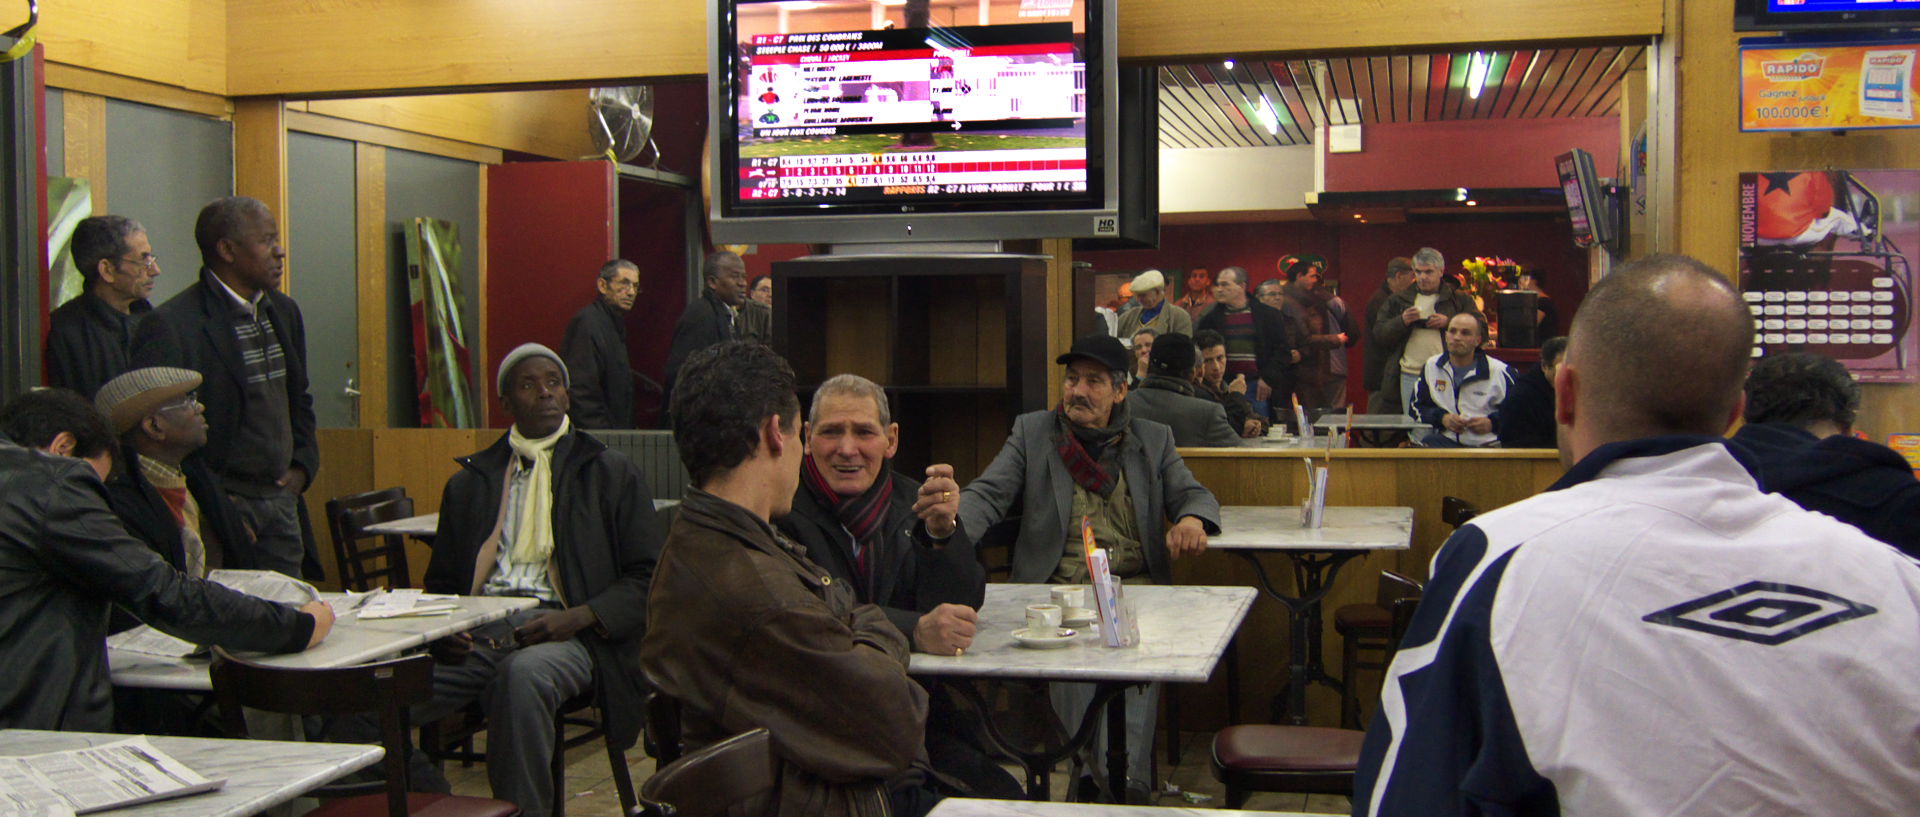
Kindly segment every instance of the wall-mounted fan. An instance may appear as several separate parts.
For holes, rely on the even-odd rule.
[[[653,165],[657,169],[660,154],[650,135],[654,119],[654,95],[651,86],[593,87],[590,92],[590,118],[588,128],[597,150],[612,153],[621,164],[631,162],[649,146],[653,147]]]

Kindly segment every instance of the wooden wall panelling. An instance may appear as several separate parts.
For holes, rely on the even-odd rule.
[[[230,118],[234,106],[226,97],[60,63],[47,63],[46,68],[46,82],[49,87],[135,102],[223,119]]]
[[[287,162],[286,111],[281,99],[245,99],[236,103],[233,116],[234,140],[234,187],[236,195],[253,197],[266,204],[272,211],[278,224],[280,244],[285,247],[290,239],[287,210]],[[285,264],[280,286],[282,291],[291,293],[294,268],[293,259],[289,258]]]
[[[107,214],[106,99],[95,94],[70,91],[64,94],[63,146],[65,155],[64,174],[69,177],[84,178],[90,182],[93,215]]]
[[[588,132],[587,92],[582,88],[533,91],[411,96],[311,101],[308,112],[479,145],[485,145],[570,161],[595,154]]]
[[[224,0],[42,0],[38,34],[49,61],[215,94],[225,94],[227,53],[226,12]],[[17,19],[9,8],[8,19]]]
[[[310,0],[229,0],[227,69],[232,95],[364,95],[371,90],[489,88],[559,82],[701,75],[706,71],[705,8],[695,0],[556,0],[542,4],[491,0],[449,15],[441,3],[418,0],[329,5],[326,14],[315,14]],[[1232,54],[1427,47],[1525,41],[1590,41],[1648,37],[1662,32],[1662,0],[1633,0],[1580,4],[1554,0],[1388,0],[1376,3],[1325,3],[1312,0],[1224,0],[1199,10],[1185,0],[1121,0],[1118,17],[1120,54],[1123,59],[1177,61]],[[271,42],[275,49],[232,46]]]
[[[322,466],[304,495],[319,550],[320,560],[326,575],[323,587],[327,589],[340,589],[336,551],[325,513],[326,502],[331,498],[370,490],[374,482],[374,460],[373,433],[366,429],[334,428],[319,428],[316,433]]]
[[[1920,168],[1920,132],[1907,130],[1854,131],[1842,133],[1742,133],[1737,130],[1739,97],[1726,89],[1738,87],[1737,35],[1728,28],[1734,0],[1674,0],[1681,19],[1679,43],[1684,67],[1679,78],[1679,210],[1678,251],[1694,256],[1731,275],[1737,274],[1738,212],[1738,173],[1829,168],[1848,169]],[[1914,418],[1920,406],[1920,384],[1870,384],[1863,387],[1863,402],[1856,425],[1882,443],[1887,433],[1916,431]]]
[[[982,323],[977,284],[983,282],[999,286],[1002,282],[989,278],[944,277],[925,280],[924,285],[930,291],[927,303],[928,347],[929,369],[926,382],[936,385],[970,386],[983,384],[982,369],[999,369],[998,378],[1004,382],[1004,354],[991,358],[983,355],[982,340],[994,331]],[[1004,339],[1004,318],[998,330]]]
[[[502,150],[496,148],[400,130],[390,127],[294,110],[286,113],[286,125],[289,129],[363,143],[374,144],[484,164],[497,164],[502,161]]]
[[[383,428],[390,424],[388,384],[387,331],[389,262],[386,229],[386,147],[357,142],[355,149],[356,267],[359,337],[359,359],[360,389],[358,419],[361,428]]]
[[[834,319],[825,323],[825,378],[846,372],[857,374],[883,385],[891,385],[894,348],[890,330],[892,311],[889,279],[882,277],[856,279],[848,278],[832,279],[826,283],[828,302],[834,305]]]
[[[467,345],[472,368],[478,374],[479,388],[475,398],[482,407],[497,402],[497,396],[489,385],[495,379],[490,369],[489,342],[490,312],[485,301],[489,283],[488,222],[489,175],[487,164],[483,163],[476,169],[478,198],[476,235],[472,240],[475,246],[476,290],[463,294],[469,303],[478,303],[477,329],[469,335]],[[483,408],[477,412],[478,422],[485,423],[489,412]]]
[[[1362,449],[1336,451],[1330,467],[1330,505],[1410,506],[1416,515],[1411,549],[1368,554],[1344,564],[1324,604],[1323,660],[1337,674],[1341,643],[1331,626],[1331,614],[1342,604],[1373,601],[1380,570],[1393,570],[1425,581],[1432,556],[1451,531],[1438,519],[1441,496],[1458,495],[1488,511],[1539,493],[1563,472],[1553,451],[1445,452]],[[1227,449],[1182,449],[1186,464],[1223,505],[1297,505],[1305,494],[1303,452],[1238,452]],[[1281,606],[1262,597],[1239,633],[1243,708],[1236,721],[1264,720],[1271,696],[1282,688],[1287,654],[1285,619]],[[1174,563],[1178,583],[1257,586],[1254,571],[1241,556],[1214,551]],[[1209,729],[1225,725],[1223,674],[1217,674],[1204,694],[1184,693],[1186,729]],[[1337,694],[1315,685],[1308,697],[1310,722],[1330,726],[1338,720]],[[1269,575],[1283,592],[1294,593],[1290,565],[1283,556],[1262,556]],[[1362,678],[1363,700],[1377,692],[1377,673]]]

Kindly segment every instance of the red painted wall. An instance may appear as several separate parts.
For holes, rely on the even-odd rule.
[[[1328,153],[1325,174],[1326,190],[1340,192],[1478,187],[1558,187],[1553,157],[1579,146],[1594,155],[1597,174],[1616,177],[1620,146],[1619,119],[1611,117],[1572,118],[1473,120],[1373,124],[1363,128],[1361,153]]]
[[[533,341],[559,349],[568,319],[596,296],[594,271],[613,255],[614,174],[612,166],[602,161],[579,162],[527,162],[496,165],[488,167],[488,270],[487,299],[489,360],[480,362],[488,390],[483,403],[488,406],[491,427],[505,427],[509,424],[492,389],[492,374],[506,354],[521,343]]]
[[[1586,291],[1586,254],[1572,245],[1569,225],[1563,220],[1483,221],[1330,226],[1315,222],[1203,225],[1162,225],[1160,249],[1076,253],[1075,260],[1092,262],[1095,272],[1118,272],[1157,268],[1176,279],[1194,265],[1216,270],[1233,264],[1247,268],[1254,283],[1276,276],[1273,263],[1285,254],[1316,253],[1329,259],[1329,277],[1338,281],[1343,300],[1361,321],[1367,300],[1383,285],[1387,261],[1429,245],[1445,255],[1449,269],[1458,270],[1462,259],[1478,256],[1508,257],[1543,276],[1543,289],[1555,299],[1563,333]],[[1362,344],[1358,342],[1350,349],[1349,400],[1363,407],[1365,392],[1360,388]]]

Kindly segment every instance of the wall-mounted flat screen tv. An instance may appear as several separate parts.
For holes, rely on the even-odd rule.
[[[1110,236],[1119,233],[1116,128],[1117,92],[1112,0],[898,0],[710,0],[712,192],[710,214],[714,240],[727,243],[848,243]]]

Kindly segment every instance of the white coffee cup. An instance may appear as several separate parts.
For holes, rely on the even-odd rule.
[[[1026,623],[1029,633],[1037,635],[1051,635],[1060,627],[1062,619],[1062,612],[1060,606],[1053,604],[1033,604],[1026,607]]]
[[[1050,591],[1051,599],[1054,605],[1066,610],[1087,608],[1087,585],[1063,585],[1054,587]]]

